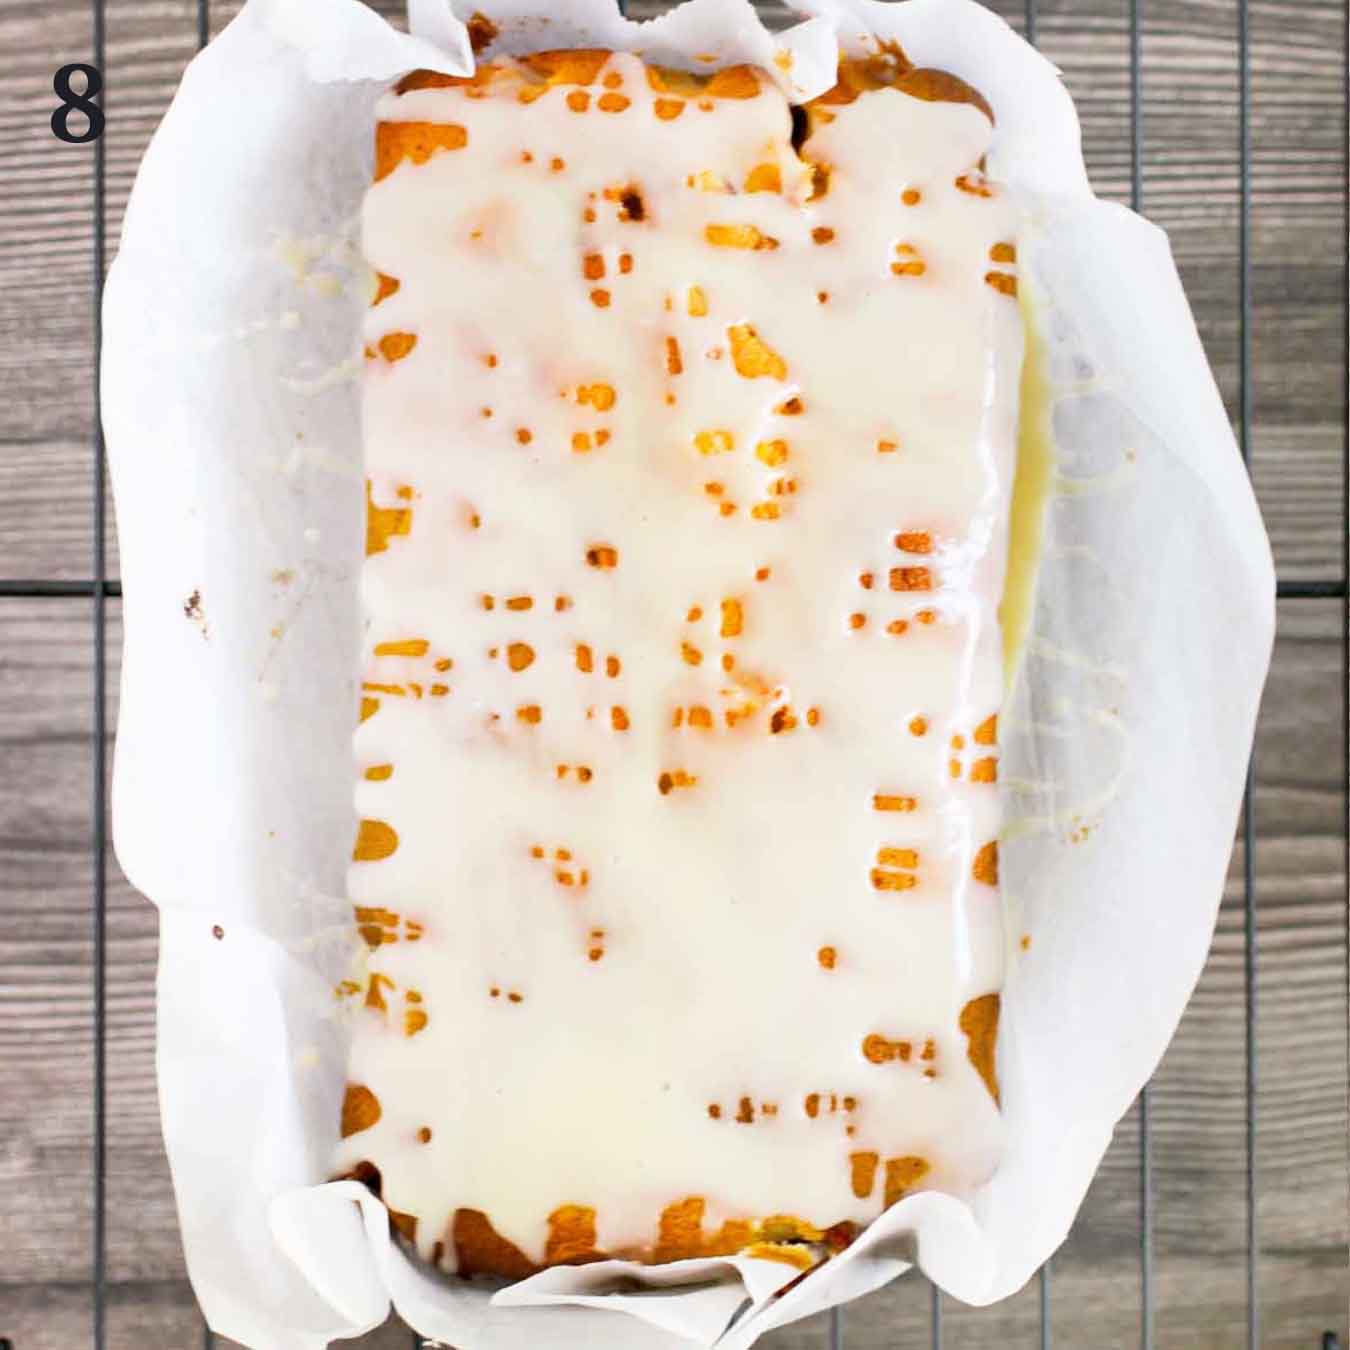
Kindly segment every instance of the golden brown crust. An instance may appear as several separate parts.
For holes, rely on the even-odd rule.
[[[380,122],[376,129],[376,161],[374,179],[378,182],[394,170],[406,158],[417,164],[424,164],[438,150],[451,151],[464,148],[468,142],[468,133],[462,125],[448,123],[409,122]]]
[[[368,556],[387,550],[390,537],[407,536],[411,530],[413,512],[411,508],[404,506],[391,508],[377,507],[372,500],[370,484],[366,484],[367,513],[366,552]]]
[[[353,861],[378,861],[392,855],[398,848],[398,836],[396,831],[384,821],[366,819],[359,823],[357,840],[353,850]]]
[[[993,110],[980,91],[950,71],[915,67],[896,44],[882,44],[875,54],[840,61],[836,84],[801,110],[802,135],[793,135],[798,149],[809,128],[830,117],[829,108],[854,102],[863,93],[889,87],[927,101],[971,104],[995,121]],[[589,89],[614,53],[606,48],[546,50],[527,54],[511,62],[485,61],[467,78],[424,70],[409,72],[394,88],[400,94],[426,89],[466,87],[471,97],[482,97],[497,77],[513,75],[526,84],[516,95],[528,103],[554,86],[572,86],[568,104],[581,113],[590,107]],[[672,120],[680,116],[688,100],[757,98],[767,77],[754,66],[740,64],[705,73],[657,66],[646,66],[647,81],[659,95],[654,110],[659,119]],[[398,122],[378,124],[375,181],[387,175],[405,158],[422,164],[439,150],[456,150],[467,144],[467,130],[456,124]],[[469,22],[475,52],[484,49],[498,35],[494,24],[478,13]],[[600,108],[612,112],[629,105],[625,97],[612,90],[600,96]]]
[[[996,1073],[995,1058],[997,1031],[1001,1007],[1001,996],[997,993],[991,993],[972,1000],[965,1005],[960,1014],[959,1025],[968,1042],[968,1058],[979,1074],[996,1103],[1000,1103],[1000,1089]]]
[[[898,66],[888,64],[876,56],[860,59],[842,59],[838,67],[836,83],[808,104],[809,108],[842,106],[853,103],[862,93],[894,86],[902,72]]]
[[[703,92],[708,97],[743,100],[757,97],[762,88],[761,77],[755,69],[748,65],[736,65],[719,70],[710,77]]]
[[[362,1160],[355,1163],[350,1171],[335,1178],[335,1180],[355,1180],[367,1188],[374,1197],[382,1199],[382,1175],[378,1167],[367,1160]]]
[[[808,1248],[788,1243],[759,1242],[751,1244],[744,1249],[743,1254],[748,1257],[779,1262],[788,1265],[801,1272],[810,1271],[818,1262],[818,1257]]]
[[[991,106],[980,92],[958,76],[948,71],[931,68],[921,68],[909,71],[896,81],[893,87],[916,98],[932,102],[966,103],[975,106],[988,117],[992,124],[996,119]]]
[[[394,86],[397,94],[439,88],[464,88],[469,97],[485,97],[494,81],[505,80],[521,103],[530,103],[553,87],[571,86],[567,104],[576,112],[586,112],[591,106],[590,88],[614,53],[604,48],[548,50],[530,53],[513,60],[483,62],[468,77],[423,70],[411,71]],[[688,99],[747,99],[759,96],[765,79],[752,65],[735,65],[704,74],[652,66],[645,68],[651,87],[670,96],[656,100],[655,116],[668,121],[680,116]],[[459,124],[384,121],[377,125],[375,181],[380,181],[405,159],[421,165],[437,152],[461,149],[468,143],[468,130]],[[469,21],[475,51],[481,50],[497,37],[495,25],[479,14]],[[599,95],[596,105],[603,112],[618,112],[629,106],[629,100],[612,87]]]
[[[476,55],[492,44],[499,34],[499,28],[491,19],[480,11],[475,11],[466,22],[466,26],[470,40],[471,48]]]
[[[403,359],[415,348],[418,340],[416,334],[400,331],[396,331],[383,335],[376,344],[377,353],[391,364]]]
[[[394,87],[394,92],[399,95],[416,90],[462,86],[474,83],[479,76],[477,71],[472,76],[459,76],[422,69],[411,72],[400,79]]]
[[[710,1257],[734,1255],[742,1251],[753,1242],[755,1234],[754,1225],[745,1220],[726,1220],[717,1232],[705,1238],[703,1242],[702,1254]]]
[[[806,159],[811,157],[803,149],[812,132],[834,118],[831,108],[853,103],[862,94],[886,88],[894,89],[926,101],[970,104],[985,114],[992,123],[996,120],[992,107],[979,91],[955,74],[935,68],[916,68],[897,44],[883,44],[878,52],[862,58],[846,58],[840,61],[835,85],[799,110],[794,110],[794,119],[797,124],[793,142]],[[816,195],[821,197],[828,189],[828,166],[820,165],[821,178]],[[907,200],[907,204],[915,204],[919,199],[917,194]]]
[[[341,1110],[340,1134],[344,1139],[371,1127],[380,1120],[382,1112],[379,1100],[369,1088],[359,1084],[347,1084]]]
[[[875,1183],[876,1174],[880,1161],[878,1153],[871,1151],[854,1153],[850,1155],[852,1193],[859,1199],[865,1199],[871,1196]]]
[[[548,1234],[545,1250],[545,1265],[576,1265],[606,1259],[606,1255],[596,1247],[596,1210],[587,1206],[565,1205],[551,1213],[548,1220]]]
[[[430,70],[414,70],[400,79],[394,88],[397,95],[424,89],[486,85],[499,75],[515,68],[532,74],[547,85],[593,86],[606,62],[615,54],[611,50],[597,49],[552,49],[519,56],[515,65],[496,61],[482,62],[470,76],[458,76]],[[764,78],[756,68],[743,63],[706,73],[652,65],[645,67],[650,87],[657,92],[683,98],[707,97],[730,99],[752,99],[762,91]],[[494,25],[488,41],[495,40],[496,30]],[[488,31],[480,27],[480,35]]]
[[[455,1253],[457,1271],[461,1276],[490,1275],[513,1280],[525,1279],[541,1269],[528,1259],[523,1252],[498,1234],[485,1214],[474,1209],[456,1209],[451,1226],[451,1237]]]
[[[602,69],[613,53],[605,49],[579,49],[542,50],[519,57],[520,65],[531,71],[550,85],[564,85],[587,86],[594,84]]]
[[[977,853],[972,865],[972,876],[976,881],[992,886],[999,885],[999,865],[997,841],[992,841],[982,846]]]
[[[702,1226],[705,1203],[701,1197],[690,1197],[666,1207],[659,1219],[659,1235],[653,1258],[657,1263],[690,1258],[701,1254]]]
[[[931,1169],[930,1164],[923,1158],[910,1156],[887,1159],[885,1164],[884,1203],[888,1208],[912,1189]]]
[[[449,1235],[459,1275],[519,1280],[556,1265],[579,1265],[614,1258],[654,1264],[690,1259],[744,1254],[781,1261],[804,1271],[847,1247],[862,1230],[856,1222],[844,1221],[823,1230],[792,1215],[770,1216],[759,1221],[728,1219],[713,1233],[703,1232],[706,1205],[703,1197],[691,1196],[666,1207],[660,1216],[657,1243],[650,1249],[605,1252],[596,1245],[596,1210],[590,1206],[564,1205],[549,1214],[544,1263],[537,1264],[496,1230],[483,1211],[460,1208],[453,1213]],[[896,1158],[884,1162],[887,1204],[914,1185],[929,1169],[929,1163],[920,1158]],[[360,1161],[344,1176],[364,1183],[379,1199],[383,1181],[377,1167]],[[417,1217],[389,1208],[391,1227],[412,1242],[416,1239]],[[877,1154],[852,1156],[865,1161],[867,1193],[871,1192],[880,1163]],[[440,1265],[448,1249],[445,1241],[433,1244],[432,1264]]]

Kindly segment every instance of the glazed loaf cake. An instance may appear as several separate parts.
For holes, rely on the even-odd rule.
[[[792,108],[774,73],[743,66],[683,73],[610,51],[561,51],[487,61],[470,80],[418,72],[379,104],[376,177],[364,207],[364,247],[378,282],[367,325],[363,412],[369,494],[356,850],[349,883],[367,954],[341,990],[353,1011],[353,1050],[335,1170],[373,1184],[423,1257],[449,1270],[519,1278],[545,1265],[620,1256],[651,1262],[744,1251],[807,1268],[916,1187],[967,1195],[998,1165],[1001,1135],[994,1053],[1005,942],[998,884],[997,718],[1004,688],[1000,620],[1022,354],[1013,208],[981,171],[993,119],[978,92],[893,50],[842,65],[838,85],[806,108]]]

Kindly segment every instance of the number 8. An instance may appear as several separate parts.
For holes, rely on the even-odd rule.
[[[71,63],[56,71],[53,81],[54,92],[62,100],[61,105],[52,113],[51,124],[54,135],[68,144],[85,144],[95,140],[104,132],[105,116],[100,106],[92,101],[103,89],[102,75],[95,67],[81,63]],[[73,134],[68,125],[70,112],[76,108],[85,115],[89,124],[82,134]],[[83,74],[86,87],[81,94],[71,88],[71,77],[76,73]]]

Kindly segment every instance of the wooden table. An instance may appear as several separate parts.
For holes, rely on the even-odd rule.
[[[90,0],[0,0],[0,583],[0,1332],[19,1350],[69,1350],[94,1338],[94,1282],[106,1281],[106,1344],[154,1350],[201,1345],[201,1323],[185,1276],[156,1106],[152,1048],[156,914],[96,850],[97,694],[114,726],[120,600],[97,592],[93,387],[96,151],[57,143],[48,124],[56,68],[94,55]],[[1329,1330],[1347,1339],[1347,1079],[1343,590],[1345,409],[1345,10],[1340,0],[1251,0],[1251,175],[1239,155],[1238,0],[1148,0],[1142,6],[1141,187],[1144,210],[1171,233],[1220,383],[1235,415],[1241,407],[1240,247],[1242,183],[1250,187],[1252,466],[1288,597],[1280,602],[1280,638],[1257,748],[1254,792],[1256,1285],[1263,1347],[1314,1350]],[[943,1301],[944,1346],[1039,1346],[1043,1291],[1054,1345],[1084,1350],[1145,1344],[1189,1350],[1247,1346],[1247,1074],[1243,859],[1239,848],[1212,955],[1187,1017],[1154,1083],[1149,1110],[1149,1214],[1142,1214],[1140,1110],[1126,1117],[1044,1291],[1036,1282],[996,1310],[976,1312]],[[135,166],[199,38],[195,0],[106,0],[106,237],[111,257]],[[1089,164],[1099,193],[1129,202],[1132,188],[1130,0],[1041,0],[1035,36],[1062,67],[1082,113]],[[845,1312],[843,1345],[858,1350],[929,1344],[933,1310],[927,1285],[911,1277]],[[106,1152],[99,1157],[94,1097],[97,998],[106,1004]],[[824,1317],[769,1337],[773,1350],[826,1350],[830,1329]],[[94,915],[106,876],[106,983],[98,989]],[[96,1266],[98,1173],[106,1184],[106,1265]],[[391,1324],[364,1344],[407,1347],[409,1333]],[[106,620],[106,686],[97,679],[96,626]],[[238,6],[214,4],[209,27],[217,32]],[[116,546],[108,529],[105,576],[117,578]],[[1022,27],[1022,0],[995,5]],[[1147,1250],[1149,1315],[1140,1291]]]

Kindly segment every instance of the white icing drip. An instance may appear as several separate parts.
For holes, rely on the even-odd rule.
[[[375,1161],[391,1208],[418,1216],[418,1247],[428,1255],[458,1206],[485,1211],[501,1235],[541,1260],[549,1212],[566,1203],[595,1206],[602,1249],[650,1246],[661,1209],[690,1194],[707,1197],[709,1229],[725,1218],[793,1213],[821,1225],[876,1217],[882,1198],[852,1195],[849,1152],[928,1158],[927,1185],[966,1194],[996,1166],[1001,1124],[957,1027],[964,1003],[1001,985],[1003,942],[997,889],[971,880],[975,850],[998,835],[997,790],[948,769],[997,752],[970,739],[1003,696],[997,597],[1001,594],[1022,340],[1017,305],[985,283],[992,245],[1016,236],[1011,207],[955,188],[988,146],[991,126],[977,109],[880,90],[834,112],[807,150],[833,166],[828,196],[807,203],[808,180],[788,142],[788,105],[775,90],[659,121],[638,59],[612,57],[632,107],[617,115],[571,112],[559,87],[532,104],[438,88],[385,98],[380,118],[462,123],[469,145],[400,166],[367,195],[366,256],[401,287],[369,313],[367,341],[401,330],[418,336],[409,356],[368,362],[364,410],[367,464],[377,505],[412,486],[413,527],[366,563],[369,644],[426,638],[426,657],[373,657],[366,679],[425,691],[383,700],[355,737],[362,765],[393,764],[390,778],[358,784],[358,812],[398,830],[393,856],[352,866],[352,898],[424,924],[424,936],[373,952],[390,1012],[358,1015],[350,1074],[380,1099],[379,1124],[342,1142],[336,1165]],[[728,330],[748,322],[787,365],[786,380],[737,374]],[[880,893],[869,878],[881,847],[919,851],[915,889]],[[739,187],[765,161],[781,166],[785,193],[706,192],[685,185],[705,170]],[[780,242],[774,251],[711,247],[705,227],[746,222]],[[724,652],[771,691],[731,730],[723,718],[745,695],[720,667]],[[872,1032],[915,1045],[910,1063],[869,1064],[860,1047]],[[941,587],[934,595],[888,589],[891,568],[928,565]],[[646,218],[621,222],[616,202],[587,196],[630,181],[640,187]],[[401,1031],[407,989],[421,992],[430,1023],[410,1039]],[[857,1111],[806,1114],[809,1093],[857,1097]],[[931,532],[936,555],[906,556],[893,542],[899,531]],[[575,389],[601,382],[617,391],[611,410],[577,405]],[[674,708],[708,707],[715,730],[671,726]],[[927,274],[894,276],[898,243],[916,247]],[[720,637],[723,599],[742,603],[743,633]],[[873,811],[876,792],[917,798],[911,813]],[[696,435],[729,431],[734,450],[700,455]],[[756,459],[757,442],[787,441],[781,467]],[[516,674],[507,667],[510,643],[529,644],[534,661]],[[773,736],[770,714],[788,702],[798,725]],[[658,778],[681,769],[698,783],[661,794]],[[587,549],[616,548],[614,569],[587,565]],[[583,255],[601,253],[606,277],[586,280]],[[706,293],[707,316],[688,314],[689,287]],[[678,340],[682,373],[668,374],[666,338]],[[778,503],[780,519],[749,518],[756,502]],[[735,1121],[742,1096],[756,1105],[753,1125]],[[577,669],[577,643],[591,648],[593,673]],[[935,1041],[934,1079],[918,1051]],[[804,414],[773,411],[799,394]]]

